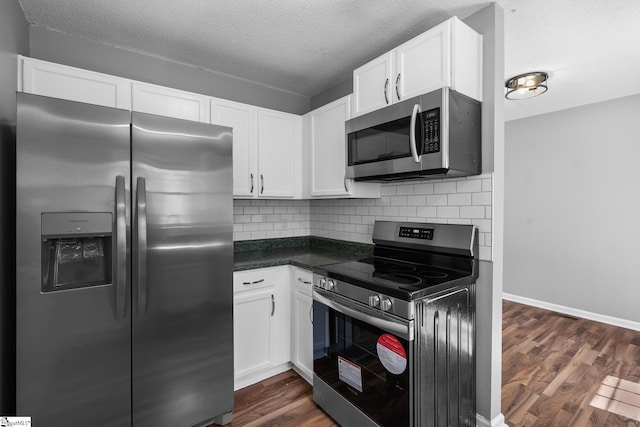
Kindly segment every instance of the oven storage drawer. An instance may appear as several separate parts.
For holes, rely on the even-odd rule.
[[[414,414],[417,426],[427,427],[444,425],[452,427],[476,426],[475,395],[475,316],[474,310],[475,284],[445,292],[426,299],[416,305],[416,320],[418,324],[416,338],[416,379],[416,390]]]

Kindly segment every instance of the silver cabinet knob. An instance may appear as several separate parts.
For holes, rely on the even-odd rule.
[[[377,295],[373,295],[369,296],[369,305],[372,307],[378,307],[380,303],[380,297]]]
[[[381,308],[383,311],[387,311],[391,309],[392,305],[392,301],[390,299],[386,298],[381,301]]]

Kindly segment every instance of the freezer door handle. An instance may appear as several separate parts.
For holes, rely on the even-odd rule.
[[[125,177],[118,174],[116,177],[115,196],[116,224],[116,240],[115,263],[116,269],[115,280],[116,302],[116,320],[123,320],[125,317],[126,303],[126,288],[127,268],[126,253],[127,255],[126,230],[126,208]]]
[[[146,182],[144,177],[138,177],[136,184],[136,214],[135,221],[136,229],[135,233],[136,239],[136,251],[135,249],[136,263],[135,269],[136,275],[137,299],[137,313],[145,316],[147,308],[147,229],[146,206]]]

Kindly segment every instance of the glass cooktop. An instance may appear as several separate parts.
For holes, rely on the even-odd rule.
[[[472,271],[468,271],[446,268],[439,266],[410,263],[374,257],[360,260],[327,265],[316,268],[314,272],[332,278],[391,296],[409,301],[419,298],[428,293],[434,292],[446,287],[471,283],[474,279]]]

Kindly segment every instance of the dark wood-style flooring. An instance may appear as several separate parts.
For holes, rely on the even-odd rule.
[[[616,327],[512,302],[503,301],[503,368],[502,411],[510,427],[564,427],[603,426],[640,427],[640,332]],[[235,395],[234,420],[231,426],[293,427],[306,426],[328,427],[338,425],[312,402],[312,387],[292,370],[237,391]]]

